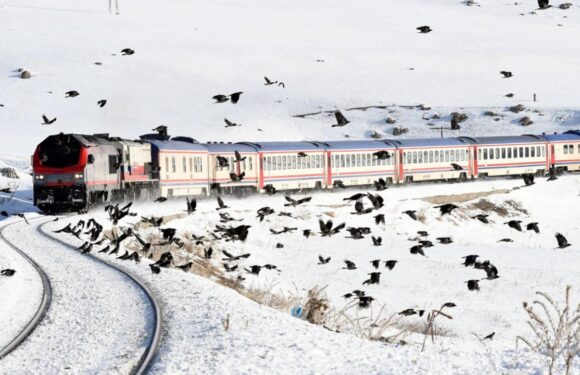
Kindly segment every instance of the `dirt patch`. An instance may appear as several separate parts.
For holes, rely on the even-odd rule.
[[[528,215],[528,211],[522,207],[520,203],[513,200],[506,200],[504,205],[498,205],[486,199],[480,199],[480,200],[468,206],[469,209],[476,209],[486,213],[493,212],[502,217],[512,216],[514,211],[521,214]]]
[[[460,194],[446,195],[441,195],[429,197],[419,198],[432,204],[462,203],[496,194],[506,194],[510,192],[510,189],[500,189],[496,190],[483,192],[477,192]]]

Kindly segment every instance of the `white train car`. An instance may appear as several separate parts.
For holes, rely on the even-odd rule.
[[[477,157],[475,160],[476,166],[476,174],[482,177],[491,176],[530,175],[543,175],[549,167],[547,163],[547,144],[546,140],[534,135],[523,135],[521,136],[505,136],[472,138],[476,141]]]
[[[204,143],[203,145],[207,150],[208,154],[209,172],[208,176],[210,187],[218,192],[224,192],[232,194],[248,193],[258,191],[258,179],[259,175],[258,162],[258,154],[254,146],[244,143],[225,143]],[[232,179],[232,174],[240,176],[243,172],[243,179],[236,181]],[[225,158],[227,165],[220,164],[218,158]],[[236,160],[236,151],[242,159]]]
[[[402,182],[424,181],[441,180],[465,180],[469,177],[472,177],[472,172],[470,154],[471,144],[468,140],[456,138],[441,138],[439,139],[409,139],[393,141],[397,146],[398,150],[399,165],[398,172],[398,179]]]
[[[394,144],[388,141],[376,140],[365,140],[363,141],[335,141],[320,143],[326,147],[327,157],[330,162],[330,172],[328,175],[326,187],[332,187],[338,180],[345,186],[370,185],[381,178],[385,180],[388,184],[394,184],[397,180],[396,170],[397,166],[396,152],[397,150]],[[388,153],[389,157],[385,159],[381,159],[375,154],[379,152],[384,152]]]
[[[573,131],[569,131],[562,134],[543,135],[542,138],[546,139],[550,144],[548,150],[550,167],[554,167],[558,171],[580,171],[580,130],[575,130]]]
[[[325,161],[325,150],[324,145],[316,142],[263,142],[251,144],[258,153],[259,167],[259,187],[260,191],[264,191],[267,186],[271,186],[278,190],[322,189],[326,184],[328,170]]]
[[[182,196],[204,196],[209,194],[208,175],[208,152],[206,148],[190,138],[184,137],[176,137],[170,140],[165,140],[161,138],[155,139],[156,135],[150,135],[141,138],[151,144],[152,160],[156,162],[154,166],[154,170],[159,179],[159,195],[168,198]]]

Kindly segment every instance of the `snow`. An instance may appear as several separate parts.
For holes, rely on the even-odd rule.
[[[36,145],[46,136],[59,132],[102,133],[134,138],[163,123],[173,135],[191,136],[201,141],[262,141],[366,139],[374,129],[388,139],[395,126],[410,129],[403,137],[439,137],[438,126],[448,126],[451,111],[469,115],[459,131],[445,131],[446,136],[475,136],[557,132],[580,128],[580,50],[578,46],[580,7],[535,11],[536,2],[481,1],[481,6],[467,6],[457,0],[336,2],[330,0],[248,1],[122,0],[120,16],[107,13],[107,1],[4,0],[0,6],[0,166],[13,166],[19,173],[19,179],[0,178],[0,188],[19,187],[15,195],[0,193],[0,210],[33,216],[29,159]],[[536,374],[544,372],[540,357],[515,347],[515,336],[529,334],[521,304],[540,289],[562,299],[565,285],[580,286],[578,248],[580,231],[577,211],[580,176],[570,175],[549,183],[539,179],[533,187],[521,187],[521,180],[494,179],[464,184],[418,184],[384,191],[386,225],[376,226],[369,215],[351,217],[352,205],[343,206],[343,198],[359,190],[315,194],[312,202],[294,209],[285,208],[282,196],[225,198],[230,214],[252,226],[247,243],[217,243],[214,248],[252,255],[240,265],[275,263],[282,272],[263,270],[258,277],[243,273],[245,287],[273,288],[274,292],[303,295],[314,286],[323,287],[332,307],[340,310],[346,303],[342,294],[362,287],[376,299],[369,310],[348,310],[353,314],[375,314],[383,304],[388,315],[409,308],[435,308],[448,301],[458,304],[450,312],[454,319],[440,323],[447,334],[421,354],[419,335],[409,335],[407,346],[387,345],[354,337],[356,332],[335,333],[258,304],[210,280],[174,269],[152,276],[145,259],[141,264],[112,260],[147,282],[164,305],[164,338],[152,374],[204,373],[259,374],[279,373]],[[48,271],[56,294],[47,318],[18,350],[0,362],[0,373],[58,373],[125,372],[123,353],[133,355],[143,342],[144,308],[139,292],[120,274],[37,235],[35,222],[12,226],[7,234]],[[40,287],[30,267],[7,247],[0,243],[0,266],[18,269],[14,278],[0,278],[3,303],[0,307],[0,347],[31,314]],[[509,210],[506,218],[492,212],[489,226],[468,217],[481,211],[469,206],[480,199],[458,203],[460,210],[442,218],[425,198],[441,195],[493,192],[484,199]],[[330,219],[337,223],[369,227],[383,238],[383,247],[373,247],[369,236],[361,240],[345,239],[344,232],[331,238],[303,238],[301,229],[318,230],[318,218]],[[219,221],[213,200],[200,200],[197,213],[167,224],[184,233],[206,234]],[[480,281],[480,292],[468,292],[464,281],[485,276],[482,271],[461,266],[463,255],[476,254],[498,266],[500,279]],[[425,249],[427,257],[408,253],[418,230],[428,230],[430,239],[449,234],[455,243]],[[141,215],[172,215],[185,209],[183,200],[155,204],[136,203],[133,209]],[[363,286],[373,259],[399,259],[394,271],[381,268],[381,285]],[[511,219],[540,222],[540,233],[516,232],[502,223]],[[212,95],[244,91],[239,104],[213,104]],[[278,212],[259,224],[255,210],[268,204]],[[344,128],[331,128],[337,108],[352,122]],[[555,232],[562,232],[573,245],[565,250],[556,249]],[[299,227],[296,233],[271,236],[269,228]],[[415,208],[425,219],[416,223],[400,212]],[[264,86],[263,76],[284,82],[286,87]],[[54,229],[79,219],[74,216],[46,225]],[[19,68],[29,69],[34,77],[25,81],[17,78]],[[342,270],[344,258],[355,261],[358,270]],[[54,125],[42,126],[41,114],[58,118]],[[224,118],[241,123],[242,127],[224,129]],[[493,332],[497,336],[483,345],[476,338]],[[100,209],[85,215],[107,223]],[[318,254],[332,257],[330,264],[318,266]],[[515,115],[507,108],[522,103],[527,109]],[[431,25],[432,33],[418,34],[415,27]],[[525,115],[535,124],[522,128],[518,121]],[[416,324],[421,317],[398,318],[401,323]],[[292,212],[297,219],[274,216],[281,210]],[[80,91],[79,98],[63,98],[68,90]],[[121,57],[120,50],[129,47],[137,53]],[[513,71],[513,78],[501,78],[500,70]],[[230,315],[230,328],[226,332],[221,321]],[[510,201],[518,202],[528,213],[516,210]],[[104,109],[95,105],[100,98],[108,101]],[[398,120],[393,126],[384,122],[388,116]],[[508,236],[514,243],[496,242]]]
[[[133,139],[161,123],[169,126],[171,134],[192,136],[200,140],[245,141],[323,139],[366,138],[372,128],[386,135],[394,128],[384,122],[387,116],[397,117],[397,126],[409,127],[408,137],[439,136],[422,118],[424,112],[443,116],[435,125],[448,124],[451,111],[466,111],[470,117],[461,130],[447,135],[521,134],[560,131],[579,127],[580,71],[577,37],[580,33],[580,9],[577,5],[567,10],[553,8],[533,14],[536,2],[484,1],[481,7],[470,7],[454,0],[366,1],[363,7],[358,2],[338,3],[329,0],[250,2],[214,1],[210,2],[123,0],[120,16],[108,15],[106,0],[62,1],[57,6],[48,0],[5,0],[0,8],[0,72],[0,130],[5,138],[2,154],[17,154],[27,159],[41,139],[57,132],[105,132]],[[388,109],[344,112],[352,122],[344,129],[330,129],[334,119],[323,115],[306,118],[292,117],[303,113],[384,104]],[[244,91],[239,104],[213,104],[212,95]],[[510,114],[505,108],[520,103],[541,113]],[[286,88],[263,85],[263,75],[285,82]],[[29,69],[34,75],[29,81],[16,78],[18,68]],[[507,116],[498,122],[481,114],[488,109]],[[396,105],[430,105],[431,111],[407,110]],[[516,122],[523,116],[530,116],[535,124],[524,129]],[[58,118],[53,126],[41,126],[41,114]],[[242,124],[241,128],[224,129],[224,117]],[[433,33],[417,34],[416,26],[431,25]],[[499,73],[502,69],[514,72],[514,77],[505,80]],[[137,52],[131,56],[121,56],[120,50],[129,47]],[[64,98],[65,91],[78,90],[80,97]],[[100,98],[109,100],[104,109],[95,105]],[[511,99],[503,96],[511,91],[516,96]],[[531,101],[535,92],[539,101]]]

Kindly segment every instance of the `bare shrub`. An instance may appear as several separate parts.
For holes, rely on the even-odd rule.
[[[430,336],[433,344],[435,340],[435,322],[437,318],[441,316],[451,320],[452,318],[449,314],[442,312],[446,308],[450,308],[455,307],[455,303],[444,303],[439,309],[435,309],[429,312],[427,318],[427,323],[424,333],[423,331],[424,336],[421,351],[424,351],[426,345],[427,337]]]
[[[226,332],[229,331],[230,325],[230,319],[229,314],[227,314],[225,319],[222,319],[222,325],[224,329]]]
[[[541,356],[546,362],[547,370],[550,375],[554,373],[559,362],[563,361],[566,375],[570,374],[573,368],[573,362],[580,353],[580,303],[574,308],[570,302],[571,286],[566,286],[564,303],[557,303],[548,293],[536,292],[539,298],[531,303],[523,302],[523,307],[528,316],[528,325],[531,329],[533,334],[531,338],[517,337],[516,343],[522,342],[530,349]]]
[[[477,209],[483,212],[493,212],[502,217],[508,216],[509,212],[507,208],[497,205],[490,201],[486,199],[481,199],[474,203],[469,206],[470,209]]]

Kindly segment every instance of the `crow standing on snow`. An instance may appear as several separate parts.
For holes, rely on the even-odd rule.
[[[347,125],[350,121],[346,119],[346,118],[340,111],[336,111],[334,114],[337,121],[337,124],[333,124],[332,127],[342,127]]]

